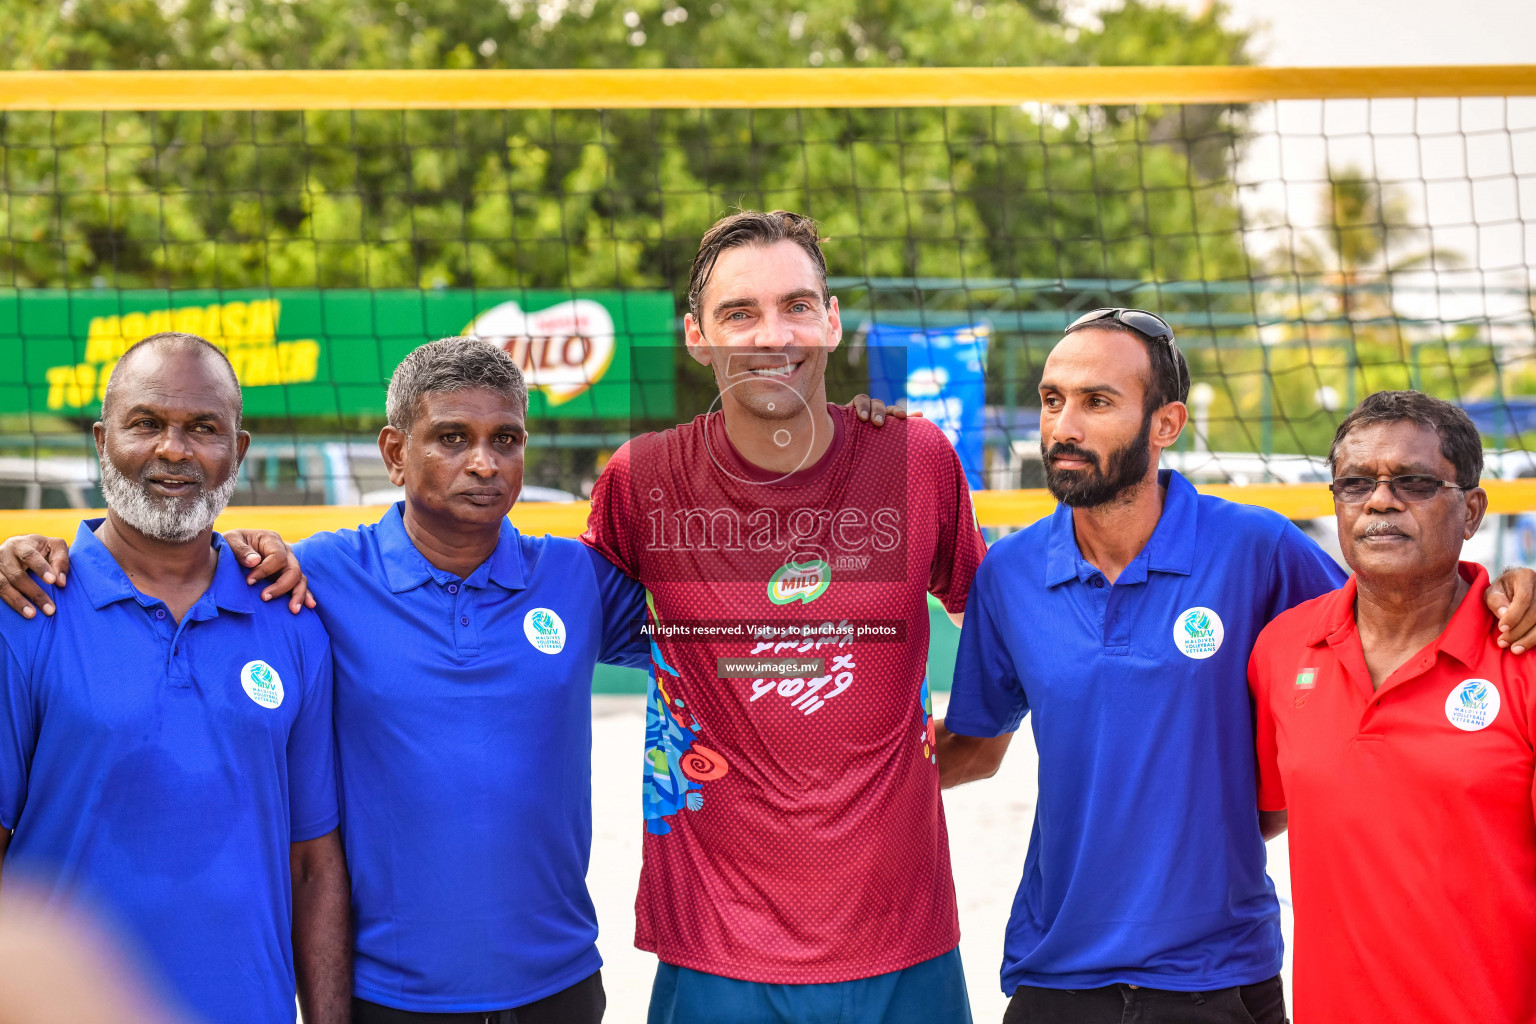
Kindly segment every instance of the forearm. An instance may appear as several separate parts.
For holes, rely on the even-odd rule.
[[[305,1024],[345,1024],[350,1017],[351,963],[349,881],[337,831],[307,843],[294,844],[292,858],[293,882],[293,944],[299,1003]]]
[[[1288,827],[1288,810],[1272,811],[1266,811],[1260,810],[1259,817],[1262,837],[1266,842],[1278,836],[1286,831]]]
[[[941,788],[948,788],[993,776],[998,769],[1012,734],[991,738],[978,738],[951,733],[941,720],[936,725],[936,746]]]

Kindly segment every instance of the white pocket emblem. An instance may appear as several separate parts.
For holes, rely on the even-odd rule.
[[[526,637],[534,647],[544,653],[553,655],[562,651],[566,640],[566,630],[562,620],[556,612],[547,608],[535,608],[526,613],[523,625]]]
[[[1482,730],[1492,724],[1499,712],[1501,705],[1501,698],[1498,690],[1490,681],[1482,679],[1468,679],[1456,686],[1447,697],[1445,705],[1445,714],[1450,723],[1458,729],[1469,732]]]
[[[281,678],[275,669],[262,660],[258,659],[245,663],[240,672],[240,681],[243,688],[252,701],[266,708],[277,708],[284,700],[284,690]]]
[[[1224,636],[1224,627],[1221,619],[1215,611],[1207,607],[1197,606],[1185,610],[1176,617],[1173,629],[1173,640],[1179,650],[1189,658],[1199,660],[1210,658],[1220,649]]]

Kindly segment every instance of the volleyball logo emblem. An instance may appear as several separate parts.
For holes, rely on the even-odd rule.
[[[1173,630],[1173,639],[1180,652],[1192,659],[1202,660],[1212,657],[1219,649],[1224,638],[1224,626],[1220,617],[1213,609],[1197,606],[1185,610],[1176,617]]]
[[[1457,685],[1446,698],[1445,713],[1449,722],[1458,729],[1470,732],[1479,731],[1491,725],[1497,716],[1501,707],[1501,696],[1492,682],[1484,679],[1468,679]]]
[[[284,697],[284,688],[280,677],[276,670],[263,660],[258,659],[247,662],[240,671],[240,681],[243,689],[253,702],[267,708],[277,708],[282,704]]]
[[[532,646],[546,654],[556,654],[563,650],[566,640],[566,630],[563,622],[557,613],[547,608],[536,608],[529,611],[525,616],[523,624],[526,637]]]

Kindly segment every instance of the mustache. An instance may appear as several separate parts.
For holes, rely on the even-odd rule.
[[[1058,442],[1052,445],[1045,453],[1045,459],[1047,463],[1053,462],[1057,457],[1067,457],[1083,460],[1096,469],[1100,467],[1100,460],[1096,453],[1069,443]]]
[[[202,486],[207,485],[206,474],[196,463],[173,464],[163,460],[157,460],[142,467],[138,474],[138,483],[146,486],[153,476],[163,476],[184,477]]]
[[[1370,523],[1357,535],[1362,538],[1367,538],[1377,536],[1409,536],[1406,532],[1392,522],[1383,520],[1377,520]]]

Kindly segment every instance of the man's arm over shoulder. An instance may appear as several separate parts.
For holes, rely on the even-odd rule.
[[[8,538],[0,546],[0,600],[27,619],[34,618],[40,609],[44,615],[52,615],[56,608],[54,592],[44,589],[43,583],[63,587],[66,583],[69,564],[68,542],[62,538],[53,538],[42,535],[20,535]]]

